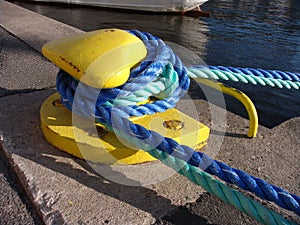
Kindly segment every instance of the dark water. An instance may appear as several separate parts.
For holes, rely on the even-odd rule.
[[[203,11],[211,11],[211,18],[193,18],[170,14],[157,14],[106,10],[98,8],[68,6],[70,5],[55,5],[35,4],[12,1],[15,3],[38,13],[86,31],[112,27],[124,29],[136,29],[149,32],[166,41],[175,43],[189,49],[199,56],[209,65],[222,65],[280,70],[300,73],[300,0],[210,0],[201,7]],[[261,124],[269,127],[273,127],[290,118],[300,116],[300,90],[287,90],[275,88],[268,88],[232,83],[228,83],[246,93],[254,102],[258,111]],[[231,111],[247,116],[236,102],[229,98],[227,108]]]

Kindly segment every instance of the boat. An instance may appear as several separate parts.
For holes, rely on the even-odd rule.
[[[32,1],[37,2],[60,3],[84,5],[103,7],[121,9],[125,9],[145,11],[156,12],[185,12],[193,10],[199,10],[199,6],[208,1],[209,0],[29,0]]]

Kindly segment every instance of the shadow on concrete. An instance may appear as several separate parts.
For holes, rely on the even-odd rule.
[[[24,94],[32,92],[44,90],[42,89],[38,90],[34,89],[22,89],[10,90],[0,87],[0,98],[3,97],[9,96],[12,95],[20,94]]]
[[[224,136],[238,138],[248,138],[247,134],[236,133],[228,132],[221,131],[213,129],[210,129],[210,134],[212,134],[220,136]]]
[[[259,124],[268,128],[271,129],[292,118],[299,117],[300,115],[300,91],[295,89],[278,88],[274,87],[256,85],[239,83],[228,81],[225,82],[221,81],[225,84],[231,87],[237,88],[239,90],[243,92],[251,99],[255,106],[258,114]],[[200,99],[207,100],[207,97],[205,95],[209,94],[211,103],[219,106],[224,108],[222,103],[222,99],[218,98],[218,92],[208,87],[201,84],[198,84],[193,81],[192,80],[190,89],[189,94],[192,99]],[[243,105],[239,101],[228,95],[224,95],[226,110],[243,117],[248,119],[247,113]]]
[[[208,224],[206,219],[199,219],[199,216],[193,213],[185,206],[180,206],[173,211],[169,213],[161,219],[154,224],[157,225],[170,224],[175,225],[204,225]],[[215,224],[209,223],[210,225],[214,225]]]
[[[148,188],[139,186],[128,186],[112,182],[101,176],[90,167],[88,163],[83,160],[78,159],[62,152],[56,149],[53,151],[48,151],[49,147],[44,148],[46,149],[40,151],[39,154],[32,158],[28,158],[28,154],[20,155],[36,162],[45,167],[61,174],[75,180],[85,186],[91,188],[100,193],[107,195],[131,205],[136,208],[140,209],[151,214],[157,220],[163,216],[164,212],[162,209],[174,210],[177,206],[173,205],[170,200],[162,196],[158,195],[158,193]],[[72,165],[62,162],[57,162],[55,157],[62,157],[71,158],[84,169],[75,169]],[[201,221],[201,224],[208,224],[208,221],[200,215],[193,215],[192,212],[186,212],[185,216],[192,218],[196,221]],[[111,174],[114,174],[114,177],[119,177],[121,180],[124,175],[118,172],[114,171],[108,166],[105,167],[106,172],[110,170]],[[135,181],[131,181],[134,185],[139,185],[139,183]],[[61,216],[57,215],[62,220]],[[56,221],[59,221],[57,217]]]
[[[197,215],[201,215],[210,218],[209,224],[212,225],[220,224],[225,225],[245,224],[250,225],[258,225],[260,224],[253,219],[248,217],[242,213],[238,211],[232,206],[223,202],[218,198],[208,193],[203,193],[194,203],[188,203],[183,206],[179,206],[176,210],[172,211],[165,216],[154,225],[168,224],[173,225],[203,225],[208,223],[205,221],[197,220]]]

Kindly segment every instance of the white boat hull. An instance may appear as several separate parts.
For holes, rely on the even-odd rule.
[[[104,7],[123,9],[138,10],[146,11],[163,12],[182,12],[192,10],[200,5],[209,0],[32,0],[30,1],[43,2],[62,3],[73,4],[86,5]]]

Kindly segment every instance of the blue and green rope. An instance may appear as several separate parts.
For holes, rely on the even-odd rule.
[[[263,199],[271,201],[284,208],[293,211],[300,216],[300,200],[299,196],[292,194],[261,179],[252,176],[240,170],[232,168],[224,163],[213,159],[203,153],[195,151],[189,147],[180,145],[175,141],[129,121],[130,116],[140,116],[162,112],[174,107],[188,89],[190,81],[188,76],[215,79],[234,79],[227,75],[239,77],[236,81],[248,82],[252,79],[258,83],[258,77],[266,84],[276,79],[283,88],[289,85],[283,85],[282,81],[288,82],[291,87],[299,87],[298,74],[289,79],[285,77],[279,79],[278,76],[266,77],[268,73],[259,72],[265,75],[262,80],[261,74],[247,73],[240,68],[240,71],[219,67],[193,67],[187,70],[178,57],[164,42],[148,33],[144,33],[137,31],[129,31],[144,41],[148,51],[146,59],[138,66],[131,71],[130,78],[126,84],[117,88],[99,90],[79,82],[62,70],[57,75],[57,89],[62,98],[62,103],[70,110],[82,116],[93,117],[99,122],[109,127],[118,134],[125,134],[130,142],[145,150],[165,163],[164,159],[169,159],[167,164],[197,184],[201,185],[208,191],[235,206],[243,212],[249,214],[259,221],[268,224],[291,224],[272,211],[267,209],[239,192],[212,178],[207,173],[214,175],[226,182],[236,185],[244,190],[250,191]],[[140,105],[135,104],[151,96],[157,97],[157,101]],[[78,92],[79,83],[80,87]]]
[[[248,83],[255,85],[269,86],[274,87],[292,89],[290,88],[299,89],[300,87],[300,74],[295,73],[278,71],[274,70],[251,69],[247,68],[238,68],[219,66],[193,66],[189,68],[188,73],[191,78],[205,78],[217,80],[221,80]]]

